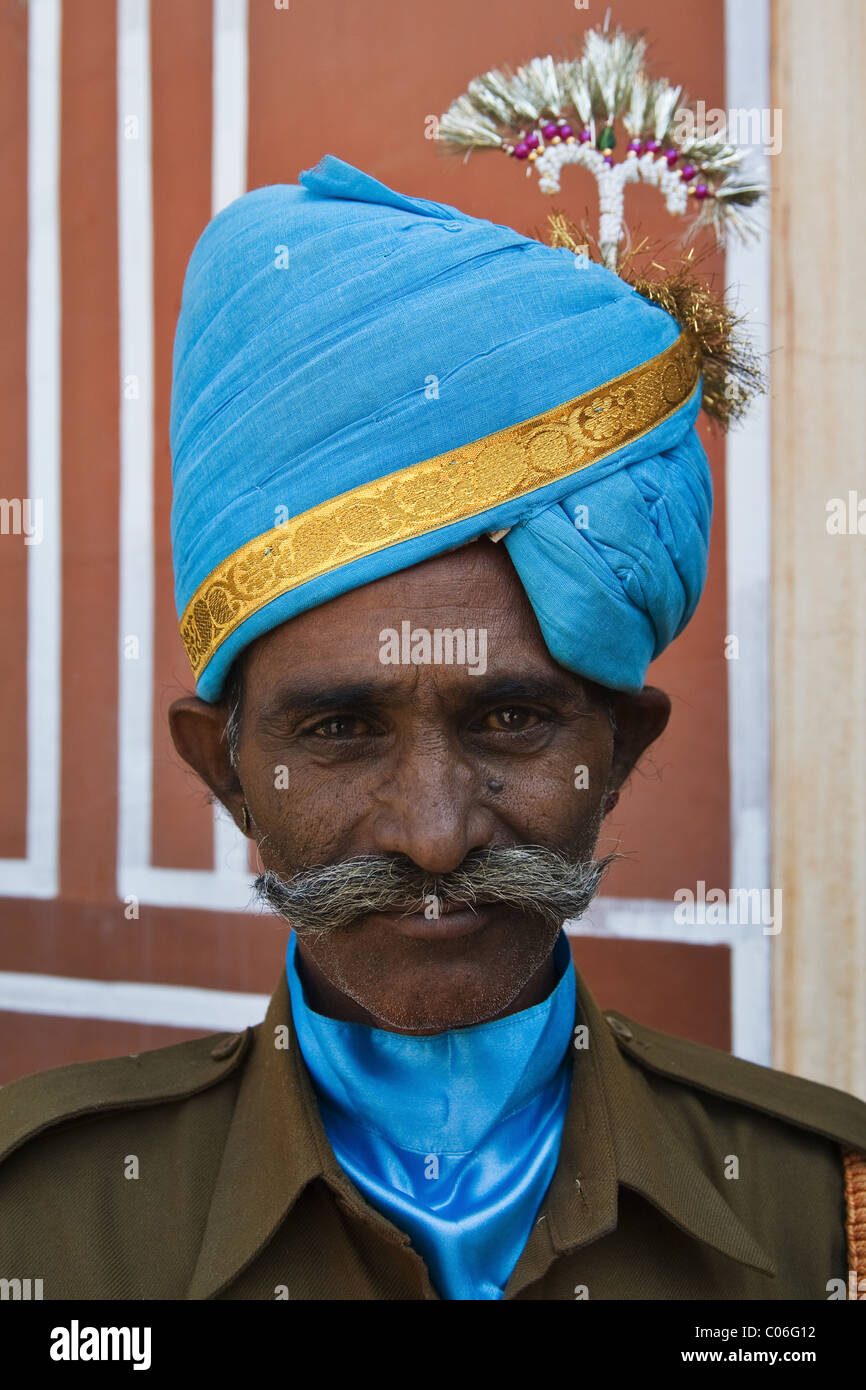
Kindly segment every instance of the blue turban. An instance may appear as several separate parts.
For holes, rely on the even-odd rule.
[[[329,153],[295,185],[263,187],[235,200],[206,226],[187,268],[174,348],[171,429],[173,472],[172,539],[178,616],[201,698],[217,701],[232,661],[254,639],[307,609],[486,534],[500,532],[553,658],[563,666],[613,689],[639,691],[648,665],[690,621],[705,582],[712,496],[709,466],[693,425],[701,403],[698,352],[673,319],[599,264],[444,204],[405,196]]]

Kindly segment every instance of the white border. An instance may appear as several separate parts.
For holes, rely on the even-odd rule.
[[[133,982],[104,981],[0,971],[0,1010],[25,1014],[95,1019],[173,1027],[237,1031],[261,1021],[265,1014],[269,1000],[267,995]]]
[[[154,594],[153,479],[154,437],[153,398],[154,327],[152,226],[151,77],[148,0],[118,0],[118,194],[121,384],[134,375],[139,385],[139,399],[126,400],[121,391],[120,578],[117,892],[122,901],[154,905],[237,911],[255,910],[245,839],[220,808],[214,814],[214,870],[177,869],[154,866],[151,861],[152,832],[153,598]],[[247,19],[246,0],[214,0],[214,27],[212,197],[216,204],[244,190],[246,161]],[[124,119],[131,114],[139,117],[139,139],[125,139]],[[125,657],[125,638],[138,638],[138,658]]]
[[[59,123],[61,11],[59,0],[32,0],[28,8],[28,135],[27,392],[28,496],[42,501],[43,531],[41,543],[27,546],[27,777],[26,858],[0,860],[0,895],[53,899],[58,893],[60,766],[61,623],[61,325],[59,171],[60,147]]]
[[[565,923],[567,935],[652,941],[704,946],[725,945],[738,950],[755,937],[762,937],[762,924],[689,924],[678,922],[674,916],[676,905],[672,900],[642,899],[627,899],[605,897],[594,900],[584,918]]]
[[[246,191],[247,171],[248,105],[248,27],[247,0],[213,0],[212,148],[212,216]]]
[[[149,0],[118,0],[117,117],[120,391],[120,460],[118,692],[118,891],[121,898],[136,893],[140,867],[150,863],[152,800],[152,721],[154,553],[153,548],[153,385],[154,373]],[[126,399],[127,382],[137,380],[137,397]],[[126,138],[127,122],[137,122],[138,138]],[[138,644],[127,657],[126,642]]]
[[[247,0],[213,0],[212,152],[211,209],[213,217],[246,191],[247,176],[248,104],[248,23]],[[214,871],[221,881],[228,880],[228,891],[233,896],[242,892],[241,883],[250,884],[252,879],[249,868],[249,843],[222,806],[214,803]]]
[[[728,661],[729,745],[731,792],[731,887],[762,888],[771,886],[769,758],[770,739],[769,636],[770,588],[770,406],[765,400],[754,405],[746,423],[726,436],[726,487],[728,631],[739,639],[739,659]],[[732,957],[732,1050],[736,1055],[768,1066],[772,1061],[771,938],[759,934],[736,943]],[[770,16],[768,0],[726,0],[725,19],[727,108],[770,109]],[[769,348],[770,296],[769,211],[763,211],[764,232],[759,243],[746,245],[732,239],[726,254],[726,280],[743,307],[752,310],[748,331],[757,350],[765,355]],[[766,172],[766,159],[756,150],[754,162]]]

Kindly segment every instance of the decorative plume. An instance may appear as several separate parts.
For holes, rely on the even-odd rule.
[[[558,193],[561,169],[575,163],[593,173],[599,189],[600,220],[597,238],[559,212],[549,216],[549,243],[595,258],[671,314],[695,342],[702,360],[703,406],[709,417],[726,429],[745,414],[753,398],[766,389],[760,361],[743,329],[744,318],[731,313],[722,294],[704,283],[696,271],[707,254],[681,253],[672,271],[653,261],[656,278],[636,275],[634,250],[620,260],[620,244],[625,236],[624,209],[625,185],[639,180],[659,188],[672,215],[695,211],[690,230],[709,227],[721,245],[731,232],[746,240],[759,234],[750,212],[766,193],[766,187],[746,171],[744,149],[700,131],[695,110],[681,103],[682,88],[645,72],[645,39],[591,28],[585,35],[582,55],[570,61],[538,56],[516,70],[494,69],[474,79],[438,122],[440,149],[497,149],[537,172],[542,193]],[[619,125],[629,140],[624,158],[615,159]]]
[[[658,187],[671,214],[683,214],[691,205],[696,211],[695,226],[709,225],[721,242],[730,229],[746,239],[758,232],[749,212],[767,190],[743,169],[745,150],[724,141],[700,136],[695,110],[680,104],[682,89],[663,78],[653,79],[644,70],[646,44],[643,38],[591,29],[585,35],[582,56],[569,61],[537,56],[516,70],[494,69],[474,79],[439,121],[438,141],[463,150],[497,148],[538,172],[540,190],[550,195],[559,191],[562,166],[573,163],[590,170],[598,183],[601,213],[598,243],[602,263],[615,271],[624,230],[623,210],[625,185],[640,180]],[[630,137],[625,157],[616,161],[617,125]]]

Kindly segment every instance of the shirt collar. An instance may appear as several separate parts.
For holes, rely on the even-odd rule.
[[[587,1046],[573,1047],[574,1071],[559,1160],[541,1215],[505,1291],[507,1297],[539,1278],[556,1257],[611,1232],[616,1227],[618,1183],[642,1195],[678,1227],[738,1262],[772,1275],[777,1268],[711,1182],[660,1111],[640,1070],[620,1053],[609,1026],[578,973],[575,1027],[585,1026]],[[286,971],[282,970],[263,1023],[250,1030],[249,1047],[199,1255],[186,1297],[197,1300],[212,1297],[227,1287],[270,1241],[307,1184],[323,1179],[341,1203],[397,1245],[408,1246],[411,1238],[366,1204],[336,1160],[326,1136],[292,1022]],[[244,1220],[238,1221],[238,1194],[243,1193]]]
[[[205,1233],[186,1298],[197,1301],[215,1296],[239,1275],[272,1238],[308,1183],[322,1178],[345,1204],[357,1210],[360,1199],[335,1157],[323,1128],[309,1076],[301,1056],[292,1020],[286,973],[282,970],[263,1022],[250,1030],[249,1050],[208,1214]],[[359,1214],[397,1243],[408,1246],[410,1239],[365,1204]],[[243,1193],[243,1221],[238,1221],[238,1193]]]
[[[511,1295],[541,1276],[554,1258],[611,1232],[616,1226],[619,1183],[643,1196],[676,1226],[740,1263],[773,1276],[776,1265],[718,1191],[658,1107],[641,1069],[622,1055],[606,1019],[578,973],[576,1023],[585,1025],[586,1034],[576,1033],[575,1041],[587,1045],[574,1048],[574,1070],[559,1163],[539,1220],[505,1293]]]

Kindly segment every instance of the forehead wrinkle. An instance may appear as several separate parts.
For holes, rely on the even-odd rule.
[[[485,576],[479,576],[476,583],[467,582],[457,586],[453,578],[448,581],[424,583],[418,582],[388,585],[365,585],[354,591],[351,604],[342,604],[342,609],[352,608],[357,616],[387,612],[403,612],[406,616],[410,610],[427,610],[445,613],[474,615],[487,610],[494,613],[509,612],[515,608],[517,596],[532,610],[522,589],[519,596],[502,584],[487,584]],[[333,601],[335,613],[342,598]],[[399,581],[403,575],[393,575],[394,581]]]
[[[510,560],[490,543],[487,548],[475,544],[463,552],[440,556],[347,592],[276,627],[253,644],[246,673],[258,684],[262,680],[272,687],[275,677],[268,674],[268,669],[316,671],[316,684],[332,686],[342,679],[375,678],[377,685],[421,680],[421,666],[382,668],[379,660],[381,633],[386,627],[400,631],[404,620],[413,628],[454,628],[486,630],[488,670],[501,664],[511,668],[516,660],[529,660],[551,673],[556,667],[548,652],[535,614]],[[333,653],[337,670],[321,668],[325,652]],[[440,679],[453,685],[452,669],[446,666]],[[422,686],[431,687],[436,680],[432,681],[425,679]]]
[[[517,595],[502,587],[467,598],[462,595],[429,593],[401,593],[387,599],[368,595],[370,602],[350,616],[353,633],[378,643],[381,631],[389,628],[401,636],[403,623],[408,622],[410,630],[454,630],[487,634],[487,662],[493,664],[495,649],[506,643],[513,656],[519,651],[550,668],[552,662],[534,612],[523,590]],[[336,626],[342,627],[342,614]]]
[[[473,610],[477,593],[485,587],[489,588],[489,597],[498,606],[511,607],[519,597],[529,607],[523,586],[507,553],[489,541],[481,540],[438,555],[373,581],[353,592],[363,608],[378,609],[413,602],[412,590],[417,590],[423,607]],[[472,601],[462,597],[467,593],[472,593]]]

